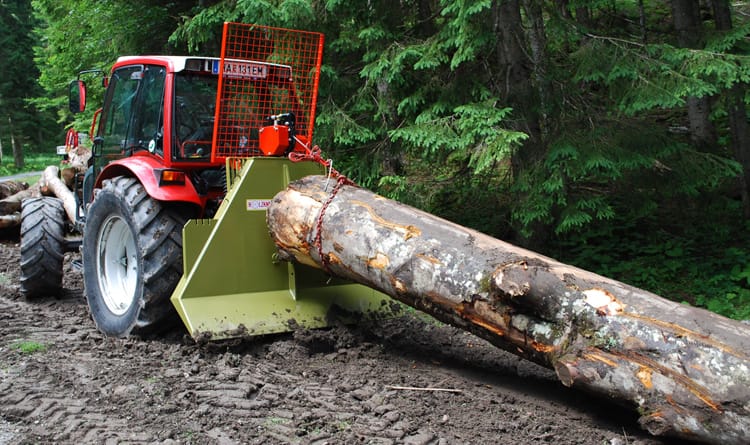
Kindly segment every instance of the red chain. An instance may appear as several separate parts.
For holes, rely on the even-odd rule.
[[[328,207],[342,186],[347,185],[356,185],[353,181],[333,168],[330,160],[326,160],[322,158],[320,148],[316,145],[311,149],[303,143],[302,145],[305,149],[305,153],[299,152],[293,152],[289,153],[288,158],[293,162],[299,162],[307,160],[317,162],[324,166],[328,171],[329,177],[336,177],[336,184],[328,198],[324,203],[317,218],[316,227],[316,232],[313,243],[317,250],[322,268],[328,275],[332,275],[330,267],[329,256],[324,254],[322,244],[322,226],[325,213]]]
[[[316,145],[311,149],[306,145],[301,142],[302,141],[297,140],[297,142],[304,147],[305,151],[303,152],[293,151],[288,154],[288,158],[293,162],[299,162],[307,160],[318,162],[322,165],[327,168],[330,166],[330,161],[323,159],[321,155],[321,149]]]

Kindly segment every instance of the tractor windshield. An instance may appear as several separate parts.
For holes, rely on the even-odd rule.
[[[205,161],[210,159],[214,122],[214,114],[218,81],[218,77],[209,75],[187,72],[180,72],[175,77],[174,121],[173,134],[174,145],[172,151],[174,160],[192,160]]]

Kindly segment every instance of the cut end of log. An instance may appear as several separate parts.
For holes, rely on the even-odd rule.
[[[571,387],[577,378],[579,373],[577,368],[573,364],[562,360],[560,360],[554,364],[554,368],[559,380],[563,385],[567,387]]]

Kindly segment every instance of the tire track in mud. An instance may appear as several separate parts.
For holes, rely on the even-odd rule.
[[[108,417],[104,413],[91,410],[93,396],[96,367],[94,354],[80,351],[86,347],[96,347],[92,339],[98,335],[91,327],[79,292],[65,292],[66,298],[59,300],[47,300],[36,304],[0,297],[0,337],[2,341],[0,354],[0,416],[13,426],[15,436],[25,437],[21,442],[58,443],[100,443],[110,441],[145,441],[151,436],[148,432],[139,430],[121,419]],[[30,350],[26,352],[26,348],[42,348],[37,351]],[[5,286],[2,291],[10,290]]]
[[[82,293],[79,273],[66,269],[63,298],[27,302],[20,297],[16,283],[17,245],[0,244],[0,293],[0,445],[41,443],[254,444],[466,444],[512,442],[528,444],[605,444],[658,445],[666,443],[646,436],[624,413],[562,388],[546,372],[490,346],[466,333],[412,316],[372,326],[342,327],[198,346],[180,330],[158,339],[110,339],[98,333],[89,317]],[[458,393],[401,391],[390,386],[442,387],[462,390]],[[43,350],[23,353],[20,344],[43,344]]]
[[[336,385],[325,364],[314,364],[321,369],[289,373],[274,363],[252,355],[231,353],[217,354],[207,353],[196,346],[132,340],[105,339],[94,330],[85,316],[76,312],[85,309],[82,301],[51,301],[35,305],[2,297],[0,301],[2,376],[0,380],[0,416],[26,442],[57,443],[152,443],[173,439],[193,443],[300,443],[339,443],[354,441],[386,444],[407,437],[408,422],[395,425],[402,416],[385,402],[382,390],[374,380],[362,385],[349,382]],[[274,360],[284,357],[305,360],[308,352],[289,338],[267,345],[267,355]],[[46,351],[26,353],[14,348],[22,342],[45,345]],[[166,356],[167,370],[156,371],[152,361]],[[167,428],[159,431],[152,418],[166,418]],[[180,423],[177,418],[190,418],[183,430],[167,427]],[[136,369],[145,374],[135,381],[130,378]],[[332,353],[323,362],[334,361],[339,353]],[[50,315],[64,315],[50,325]]]

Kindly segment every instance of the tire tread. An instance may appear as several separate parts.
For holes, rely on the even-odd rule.
[[[20,280],[20,292],[28,298],[35,298],[45,296],[55,296],[59,294],[62,286],[63,264],[65,249],[65,214],[62,201],[56,198],[47,197],[25,199],[22,204]]]

